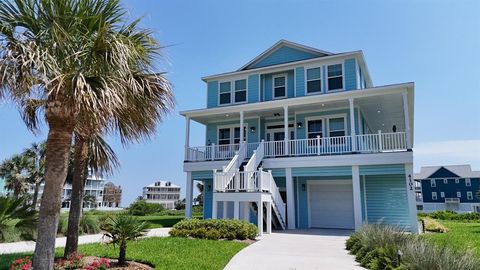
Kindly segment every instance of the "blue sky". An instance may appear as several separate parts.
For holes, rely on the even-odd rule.
[[[141,194],[142,186],[158,179],[168,179],[183,187],[186,183],[182,167],[185,123],[178,111],[205,107],[206,97],[206,87],[199,77],[235,70],[281,39],[285,39],[332,52],[363,50],[374,85],[379,85],[414,81],[415,88],[415,170],[424,165],[471,163],[473,169],[480,170],[480,1],[304,1],[182,1],[124,0],[131,19],[144,15],[142,26],[153,29],[157,38],[168,47],[163,51],[165,60],[158,63],[159,69],[168,72],[168,77],[175,87],[177,109],[159,125],[157,136],[151,142],[124,147],[114,138],[109,140],[121,159],[122,169],[110,179],[124,187],[123,204],[127,204]],[[0,161],[28,146],[31,142],[45,139],[46,129],[36,137],[26,130],[14,105],[4,101],[0,106]],[[202,126],[194,124],[191,131],[191,145],[203,145],[204,133]]]

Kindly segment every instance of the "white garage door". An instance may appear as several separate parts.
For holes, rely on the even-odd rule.
[[[351,182],[342,182],[341,184],[323,183],[317,183],[309,185],[310,222],[310,226],[314,228],[330,228],[353,229],[354,225],[353,196],[352,186]]]

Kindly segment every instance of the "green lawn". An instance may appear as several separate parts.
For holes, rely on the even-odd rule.
[[[453,249],[460,251],[468,249],[471,250],[480,258],[480,223],[476,223],[470,222],[467,223],[454,221],[449,221],[437,220],[450,230],[446,233],[432,233],[424,234],[424,237],[433,241],[440,246],[447,246]]]
[[[248,244],[237,242],[179,238],[167,237],[165,238],[150,238],[129,242],[127,250],[127,259],[146,262],[155,265],[155,269],[209,269],[222,269],[235,254],[245,247]],[[111,245],[91,244],[79,246],[79,252],[86,255],[114,258],[118,257],[118,250]],[[10,255],[0,255],[0,270],[7,270],[10,263],[17,258],[29,255],[27,254],[14,254]],[[63,255],[63,249],[56,249],[57,256]]]

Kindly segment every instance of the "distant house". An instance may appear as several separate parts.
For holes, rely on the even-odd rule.
[[[472,171],[470,165],[456,165],[454,166],[436,166],[422,167],[420,173],[415,174],[415,180],[418,184],[417,192],[417,210],[425,212],[430,212],[440,210],[449,210],[457,212],[480,212],[480,201],[475,194],[480,190],[480,171]]]
[[[157,181],[153,183],[148,185],[143,188],[143,198],[146,202],[151,203],[155,203],[163,205],[165,209],[174,209],[176,201],[180,200],[180,194],[181,188],[178,186],[173,184],[169,181]]]
[[[117,186],[112,183],[113,182],[109,182],[104,185],[103,198],[102,207],[120,207],[121,202],[122,192],[121,186]]]
[[[0,196],[3,196],[7,194],[7,192],[5,186],[5,181],[4,179],[0,177]]]
[[[186,118],[185,157],[183,167],[186,174],[186,216],[192,217],[193,181],[201,181],[204,185],[204,218],[244,219],[257,224],[261,233],[265,225],[269,233],[273,226],[280,229],[315,228],[358,229],[365,223],[388,223],[416,232],[417,224],[413,175],[414,83],[408,83],[377,86],[373,85],[362,51],[333,53],[284,40],[281,40],[240,68],[234,71],[203,77],[206,107],[179,112]],[[190,146],[190,123],[193,121],[204,126],[204,145]],[[393,64],[386,59],[384,69]],[[236,56],[240,51],[231,51]]]

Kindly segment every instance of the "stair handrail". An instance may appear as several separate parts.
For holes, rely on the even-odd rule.
[[[278,188],[273,178],[271,169],[270,171],[269,169],[267,176],[268,174],[268,179],[270,186],[270,191],[272,198],[272,200],[274,204],[277,209],[280,216],[282,220],[280,222],[284,227],[285,225],[286,209],[285,204],[282,199]]]
[[[223,168],[223,172],[225,176],[230,176],[228,180],[225,181],[225,184],[223,188],[225,188],[225,189],[234,181],[235,173],[240,167],[241,164],[245,158],[247,153],[246,152],[246,143],[244,142],[240,142],[240,146],[238,151],[237,151],[235,155],[226,167]]]
[[[260,163],[263,159],[264,155],[264,140],[262,140],[259,145],[250,158],[248,162],[244,167],[244,171],[253,171],[257,169]]]

